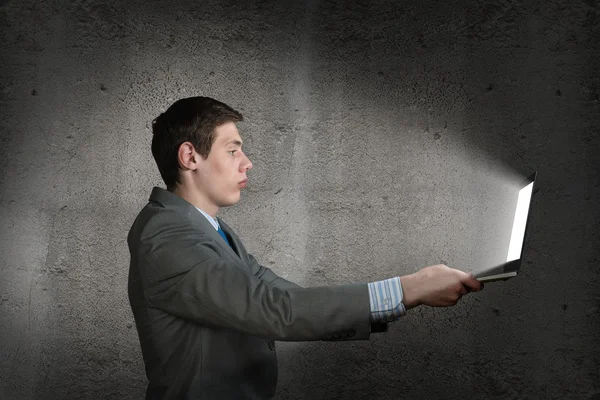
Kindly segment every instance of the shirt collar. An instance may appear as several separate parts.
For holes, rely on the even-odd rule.
[[[199,212],[203,214],[215,229],[216,230],[220,229],[219,228],[219,224],[218,221],[208,214],[199,208],[195,206],[194,206]]]

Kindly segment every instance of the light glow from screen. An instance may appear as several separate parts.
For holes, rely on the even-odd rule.
[[[519,192],[511,236],[507,258],[506,263],[520,258],[524,237],[527,218],[532,192],[533,183],[532,181],[530,184],[520,190]]]

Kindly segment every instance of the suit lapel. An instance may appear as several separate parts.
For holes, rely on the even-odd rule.
[[[191,222],[197,226],[219,245],[222,249],[232,257],[232,259],[245,268],[246,267],[236,252],[239,251],[239,245],[233,238],[230,228],[219,219],[219,223],[224,232],[232,239],[230,242],[236,251],[226,243],[213,226],[202,213],[197,210],[194,206],[179,196],[164,189],[158,187],[154,187],[149,200],[158,202],[165,206],[183,213]]]
[[[236,235],[233,233],[232,229],[219,218],[218,217],[218,221],[221,228],[224,232],[228,238],[229,242],[231,245],[231,247],[241,261],[241,255],[240,257],[241,246],[238,240]]]
[[[193,205],[190,205],[188,212],[188,218],[200,226],[201,230],[208,233],[211,238],[236,261],[240,262],[241,260],[237,253],[227,243],[219,234],[212,224],[207,220],[205,216],[200,213]],[[220,227],[223,229],[223,226]]]

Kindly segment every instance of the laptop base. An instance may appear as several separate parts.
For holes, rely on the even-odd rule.
[[[477,280],[484,283],[498,281],[505,281],[517,275],[517,271],[512,271],[514,272],[510,272],[499,274],[481,277],[476,277]]]

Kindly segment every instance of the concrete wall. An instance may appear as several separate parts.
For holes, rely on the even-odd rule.
[[[0,399],[141,399],[147,383],[126,291],[129,256],[125,240],[129,227],[155,185],[163,185],[151,155],[149,122],[178,98],[200,94],[215,97],[242,111],[247,121],[238,125],[254,167],[240,204],[220,212],[259,260],[280,274],[305,286],[367,281],[414,272],[421,267],[442,262],[465,270],[478,268],[481,248],[502,239],[493,229],[506,202],[505,176],[538,170],[539,178],[522,274],[506,283],[488,284],[483,292],[465,297],[456,307],[444,309],[419,308],[367,343],[278,343],[280,371],[277,399],[585,399],[600,391],[600,298],[599,252],[600,6],[596,0],[512,1],[251,1],[235,3],[214,1],[2,1],[0,12]]]

